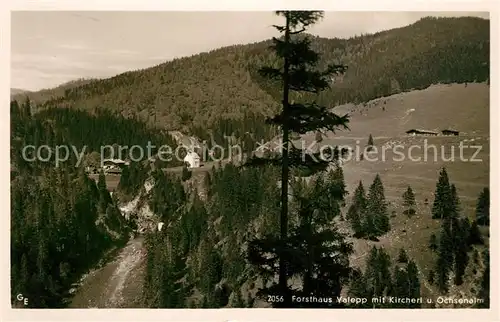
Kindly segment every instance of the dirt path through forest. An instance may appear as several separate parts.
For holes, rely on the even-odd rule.
[[[142,236],[128,242],[126,246],[119,252],[116,258],[103,266],[103,267],[90,272],[83,280],[82,284],[78,288],[68,307],[71,308],[137,308],[141,307],[141,302],[146,252],[144,248]]]

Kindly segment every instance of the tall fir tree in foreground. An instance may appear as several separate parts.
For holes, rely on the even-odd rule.
[[[311,47],[311,40],[303,33],[323,17],[323,11],[276,11],[277,15],[284,18],[286,24],[274,27],[283,35],[279,38],[273,38],[274,45],[272,47],[276,55],[281,60],[282,66],[270,66],[261,68],[259,72],[262,76],[278,82],[282,85],[282,108],[279,114],[270,119],[269,123],[281,126],[282,130],[282,155],[272,158],[251,158],[247,163],[248,167],[270,163],[281,166],[281,202],[280,231],[279,238],[269,236],[251,243],[249,253],[251,262],[260,266],[265,253],[274,253],[279,261],[278,266],[279,283],[266,290],[271,294],[284,296],[283,301],[276,306],[291,307],[291,291],[287,283],[293,273],[290,261],[294,256],[294,246],[289,242],[289,190],[290,168],[295,167],[303,170],[307,170],[309,174],[326,169],[330,160],[319,160],[319,154],[309,154],[293,145],[290,141],[290,133],[304,134],[313,131],[322,132],[329,131],[334,132],[339,129],[347,129],[348,116],[339,116],[329,111],[327,106],[321,106],[316,103],[317,94],[329,87],[332,76],[343,73],[347,70],[345,65],[331,65],[322,71],[316,70],[319,60],[319,56]],[[335,159],[335,152],[331,151],[332,155]]]
[[[332,170],[325,176],[314,176],[310,182],[303,178],[296,178],[291,185],[293,193],[293,220],[298,222],[291,226],[286,246],[289,277],[302,282],[302,287],[288,290],[287,296],[327,298],[340,295],[343,285],[348,282],[351,271],[349,264],[349,256],[352,252],[352,245],[347,242],[344,235],[339,232],[335,225],[334,218],[340,215],[340,206],[346,193],[339,182],[343,182],[343,178],[339,179],[336,170]],[[251,242],[249,249],[249,257],[251,262],[256,265],[265,281],[272,280],[276,276],[277,258],[276,245],[279,245],[279,238],[268,237]],[[311,303],[303,302],[287,303],[287,306],[300,307],[340,307],[338,303],[315,302]],[[262,290],[260,294],[270,294],[280,286],[278,284]],[[274,306],[285,306],[278,304]]]

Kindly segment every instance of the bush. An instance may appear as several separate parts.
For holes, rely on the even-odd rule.
[[[407,263],[408,261],[408,257],[404,249],[401,249],[399,253],[398,260],[399,263]]]
[[[407,217],[411,217],[415,215],[416,215],[416,213],[415,209],[411,208],[409,209],[407,209],[403,211],[403,214],[409,216]]]

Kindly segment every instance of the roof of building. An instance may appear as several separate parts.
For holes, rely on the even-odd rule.
[[[411,129],[407,131],[406,132],[406,133],[413,132],[431,133],[435,133],[437,134],[438,132],[430,130],[420,129]]]
[[[193,151],[189,151],[185,157],[185,158],[189,157],[198,158],[199,160],[200,156],[197,153]]]
[[[126,162],[120,159],[104,159],[103,162],[111,162],[117,164],[125,164]]]

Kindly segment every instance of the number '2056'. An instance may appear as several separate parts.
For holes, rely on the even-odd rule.
[[[283,296],[269,295],[268,296],[268,302],[284,302],[284,298]]]

